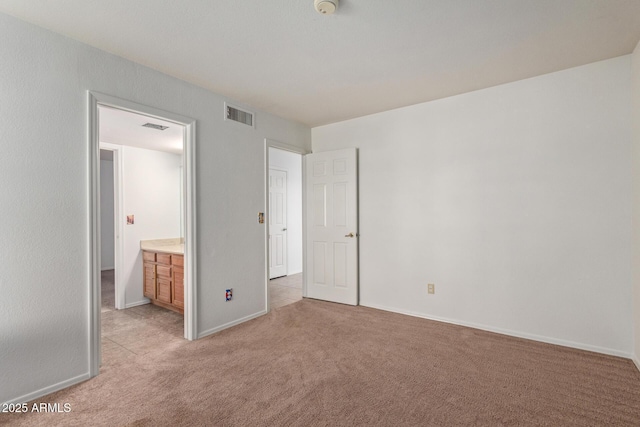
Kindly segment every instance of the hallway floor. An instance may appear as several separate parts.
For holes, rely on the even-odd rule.
[[[269,290],[271,309],[282,307],[298,301],[302,299],[302,273],[271,279],[268,286]]]

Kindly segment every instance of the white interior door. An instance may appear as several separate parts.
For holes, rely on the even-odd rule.
[[[270,279],[287,275],[287,172],[275,169],[270,169],[269,176],[269,239],[270,249],[269,253],[270,261]]]
[[[306,260],[307,270],[306,279],[307,297],[353,305],[358,305],[358,223],[357,200],[357,152],[356,148],[310,154],[306,156],[307,216],[307,243]]]

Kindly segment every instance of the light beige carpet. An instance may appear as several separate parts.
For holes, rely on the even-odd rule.
[[[352,307],[311,300],[304,300],[273,311],[267,315],[206,338],[103,366],[102,373],[94,379],[38,400],[44,402],[71,403],[72,413],[0,415],[0,422],[13,425],[116,426],[178,426],[182,425],[233,426],[284,425],[288,426],[381,425],[387,426],[530,425],[569,426],[640,425],[640,374],[629,360],[544,344],[362,307]]]

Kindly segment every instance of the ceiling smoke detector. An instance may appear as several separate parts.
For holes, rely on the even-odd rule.
[[[314,0],[314,6],[317,11],[322,14],[329,15],[334,13],[338,9],[339,0]]]

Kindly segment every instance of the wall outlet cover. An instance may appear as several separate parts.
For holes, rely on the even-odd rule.
[[[233,289],[231,288],[226,290],[226,297],[225,295],[226,301],[230,301],[232,299],[232,295]]]

